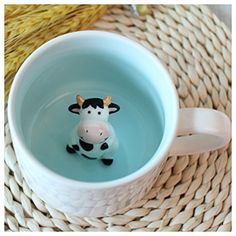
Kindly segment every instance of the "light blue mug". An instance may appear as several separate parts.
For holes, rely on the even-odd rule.
[[[111,215],[131,205],[142,198],[151,188],[157,178],[168,155],[192,154],[208,151],[222,147],[230,141],[231,135],[230,119],[224,114],[215,110],[199,108],[179,109],[178,100],[175,88],[168,73],[157,58],[140,45],[126,38],[116,34],[98,31],[82,31],[63,35],[47,42],[29,56],[16,74],[9,96],[8,110],[9,124],[13,142],[19,164],[26,181],[36,194],[51,206],[68,213],[83,216],[98,216]],[[120,145],[114,157],[114,163],[110,166],[105,166],[98,162],[72,155],[66,152],[65,146],[68,141],[68,136],[74,126],[78,123],[79,117],[71,115],[67,110],[68,106],[74,102],[77,94],[87,97],[103,97],[110,94],[113,99],[121,108],[117,114],[111,115],[110,122],[116,131],[117,137]]]

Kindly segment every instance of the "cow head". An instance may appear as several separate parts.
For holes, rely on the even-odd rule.
[[[81,117],[77,133],[80,138],[84,141],[88,143],[92,143],[94,144],[102,142],[109,138],[111,134],[111,130],[108,122],[109,114],[115,113],[115,112],[119,111],[120,107],[116,104],[112,102],[112,98],[109,96],[105,97],[104,99],[96,98],[83,99],[80,95],[77,95],[76,98],[77,103],[70,105],[68,109],[71,112],[77,114]]]

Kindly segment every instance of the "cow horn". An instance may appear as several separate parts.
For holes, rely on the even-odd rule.
[[[84,101],[83,97],[79,95],[76,96],[77,104],[81,106],[82,106],[82,105]]]
[[[110,96],[106,96],[106,98],[105,96],[103,100],[104,104],[105,105],[109,106],[110,105],[112,101],[112,97]]]

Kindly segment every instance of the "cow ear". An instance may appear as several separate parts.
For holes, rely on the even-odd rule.
[[[80,107],[81,109],[80,105],[76,104],[73,104],[69,106],[68,109],[69,111],[76,114],[80,114]]]
[[[120,109],[120,108],[117,104],[113,103],[111,103],[108,107],[109,110],[109,114],[111,114],[119,111]]]

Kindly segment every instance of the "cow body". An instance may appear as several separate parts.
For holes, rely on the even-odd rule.
[[[90,160],[100,160],[106,165],[111,165],[113,161],[114,154],[118,147],[118,141],[114,129],[108,121],[109,114],[117,112],[120,109],[118,105],[111,103],[111,97],[107,97],[103,99],[95,98],[84,100],[81,96],[77,96],[77,104],[73,104],[69,107],[69,111],[80,115],[81,118],[80,121],[73,130],[71,136],[70,142],[66,147],[67,152],[72,154],[77,153],[83,157]]]

